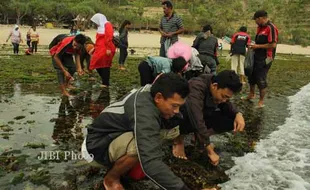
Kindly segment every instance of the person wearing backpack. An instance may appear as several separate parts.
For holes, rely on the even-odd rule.
[[[130,21],[126,20],[122,23],[122,24],[119,30],[119,36],[121,44],[120,45],[119,50],[120,48],[119,63],[119,69],[121,70],[125,70],[124,64],[126,59],[128,55],[128,50],[127,52],[128,46],[128,27],[130,27],[131,23]]]
[[[83,70],[81,69],[80,56],[81,51],[86,41],[86,37],[81,34],[74,36],[69,36],[67,37],[59,35],[55,37],[49,46],[50,48],[50,54],[52,57],[52,62],[57,74],[59,84],[63,95],[66,96],[71,96],[66,89],[71,87],[69,83],[73,78],[74,74],[77,70],[79,75],[83,75]],[[76,62],[76,66],[73,60],[74,55]]]
[[[112,61],[115,54],[116,48],[113,42],[113,34],[114,32],[112,23],[110,23],[104,15],[100,13],[96,13],[91,19],[91,21],[95,23],[97,26],[97,31],[96,38],[95,47],[90,64],[90,70],[96,69],[101,78],[102,82],[101,87],[104,88],[108,87],[110,84],[109,79],[110,81],[110,68],[112,65]]]
[[[19,51],[19,44],[23,42],[21,32],[19,30],[19,26],[17,25],[15,25],[13,30],[10,33],[6,41],[7,43],[10,38],[11,38],[11,40],[13,47],[13,51],[15,55],[18,55]]]

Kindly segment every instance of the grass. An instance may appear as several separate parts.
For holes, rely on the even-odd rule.
[[[6,89],[15,83],[38,84],[36,85],[45,84],[52,84],[57,85],[57,83],[55,71],[51,63],[51,58],[48,56],[39,55],[31,56],[19,55],[21,56],[0,57],[0,93],[6,91]],[[275,60],[268,75],[269,90],[272,94],[291,95],[296,92],[296,90],[310,82],[310,72],[306,72],[310,70],[310,58],[304,56],[294,55],[287,55],[281,54],[277,56],[282,59]],[[137,67],[143,58],[129,57],[126,65],[127,71],[122,71],[118,70],[117,60],[119,56],[115,56],[114,63],[111,69],[111,86],[116,89],[116,91],[125,93],[131,89],[139,86],[139,75]],[[225,62],[224,58],[220,58],[219,70],[230,69],[230,62]],[[96,73],[96,77],[100,80]]]

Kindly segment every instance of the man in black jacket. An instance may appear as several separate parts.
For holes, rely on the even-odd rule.
[[[186,134],[191,132],[195,132],[196,139],[203,150],[207,150],[212,164],[217,165],[219,162],[219,157],[214,150],[214,146],[210,142],[209,138],[212,134],[230,131],[243,131],[245,124],[243,116],[229,101],[233,94],[241,90],[242,85],[238,76],[234,71],[226,70],[219,73],[216,76],[207,74],[203,74],[198,77],[192,78],[189,82],[190,93],[187,98],[184,106],[182,106],[181,112],[184,118],[180,125],[180,130],[181,134]],[[182,158],[186,158],[182,136],[180,136],[175,140],[174,151],[174,156]]]
[[[188,189],[182,180],[174,174],[166,164],[162,160],[163,153],[161,147],[161,133],[166,132],[164,136],[174,140],[179,134],[179,128],[164,129],[163,121],[168,119],[179,113],[179,107],[185,103],[185,99],[189,93],[188,82],[176,74],[168,73],[159,77],[153,85],[147,85],[137,90],[133,90],[120,101],[116,102],[104,109],[102,113],[97,117],[88,129],[88,134],[82,146],[82,155],[89,162],[94,161],[103,165],[113,165],[105,177],[103,183],[107,190],[116,189],[123,189],[119,180],[121,175],[127,172],[140,162],[142,169],[146,176],[163,189]]]

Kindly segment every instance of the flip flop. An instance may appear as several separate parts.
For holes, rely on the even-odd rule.
[[[264,103],[263,105],[259,106],[258,104],[255,108],[260,109],[265,107]]]
[[[240,99],[243,100],[251,101],[251,100],[255,99],[255,97],[251,98],[248,98],[248,96],[241,96]]]

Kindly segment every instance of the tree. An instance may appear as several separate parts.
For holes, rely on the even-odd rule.
[[[0,10],[2,17],[2,23],[4,23],[8,24],[8,20],[10,7],[11,0],[2,0],[4,1],[0,1]]]
[[[28,13],[29,7],[29,1],[25,0],[12,0],[10,4],[11,11],[12,10],[13,10],[15,14],[16,18],[16,24],[20,24],[23,17]]]

